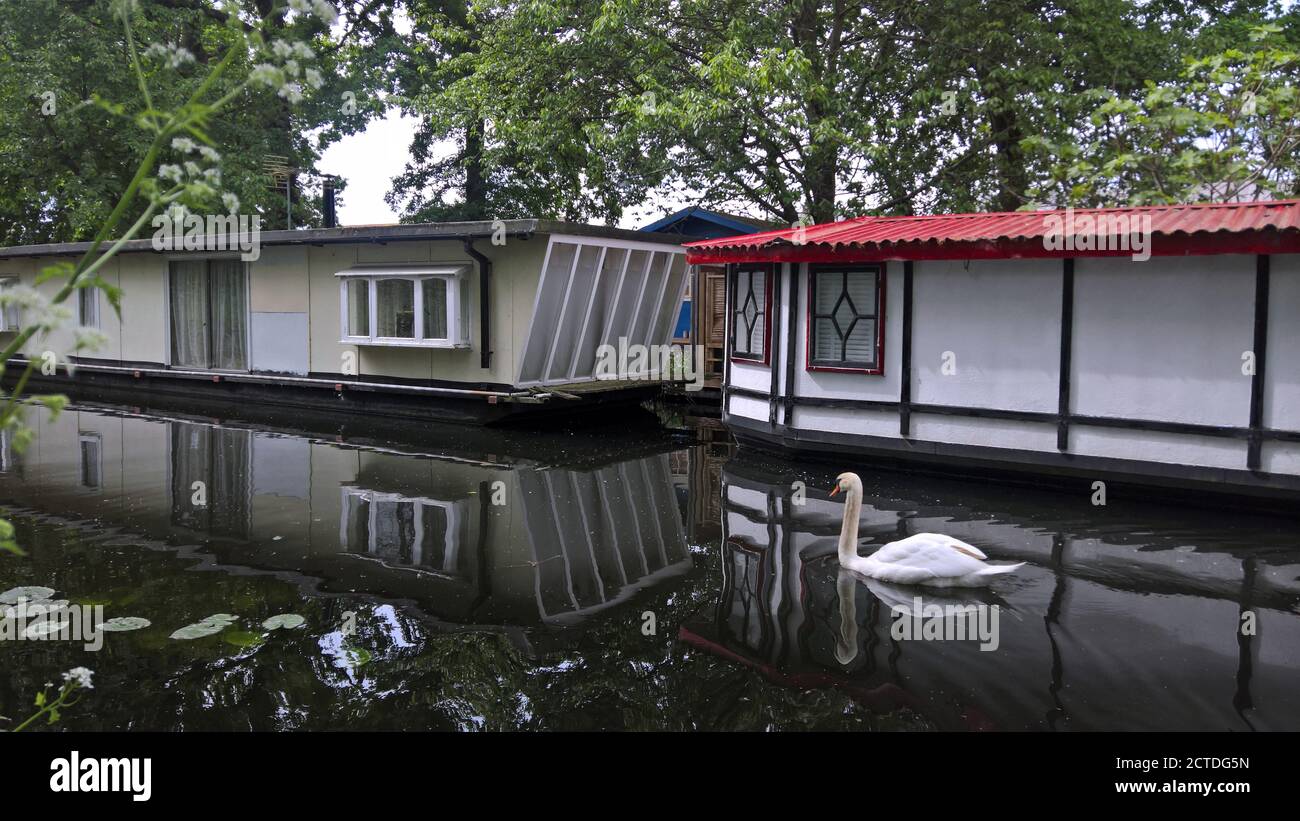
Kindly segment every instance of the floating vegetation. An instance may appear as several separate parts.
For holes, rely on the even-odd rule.
[[[147,628],[152,624],[149,620],[138,617],[115,617],[104,622],[100,627],[101,630],[111,632],[121,632],[132,631]]]
[[[0,594],[0,605],[14,605],[25,599],[29,603],[51,599],[55,592],[52,588],[40,586],[24,586],[10,589]]]
[[[223,641],[236,647],[248,649],[259,646],[265,642],[265,637],[263,634],[240,630],[232,630],[222,636]]]
[[[293,614],[281,614],[269,618],[264,621],[262,625],[266,630],[287,629],[293,629],[305,624],[305,619],[301,615]]]
[[[220,632],[228,627],[238,619],[235,615],[219,613],[207,617],[199,622],[191,624],[177,630],[171,634],[171,639],[184,640],[192,640],[206,637]]]

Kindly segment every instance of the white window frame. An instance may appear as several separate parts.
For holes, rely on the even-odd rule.
[[[367,557],[374,557],[377,552],[376,537],[379,503],[407,504],[413,504],[414,540],[410,568],[452,578],[458,575],[453,571],[457,564],[461,547],[459,536],[462,515],[458,503],[377,491],[345,485],[342,489],[342,504],[340,528],[340,544],[345,553],[350,546],[348,539],[350,528],[350,499],[357,498],[367,503],[367,529],[369,540],[366,546]],[[424,566],[425,533],[421,508],[434,507],[443,509],[447,524],[442,537],[446,546],[442,568]]]
[[[458,349],[469,349],[470,330],[467,281],[469,265],[446,265],[442,266],[419,267],[353,268],[335,274],[339,280],[341,344],[376,346]],[[414,292],[414,307],[413,338],[378,336],[378,281],[394,279],[411,281]],[[442,339],[424,339],[423,280],[442,279],[447,283],[447,337]],[[368,282],[368,335],[354,335],[350,333],[349,322],[348,286],[350,281],[359,279]]]
[[[0,310],[0,333],[9,333],[21,331],[21,316],[19,307],[15,305],[8,305]],[[19,276],[12,274],[0,274],[0,289],[15,287],[19,285],[21,281]]]

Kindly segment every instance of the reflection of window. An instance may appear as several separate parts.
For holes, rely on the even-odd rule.
[[[20,329],[20,312],[17,304],[4,304],[0,309],[0,332],[16,331]],[[10,276],[0,276],[0,292],[15,287],[20,283],[18,277]]]
[[[734,296],[731,319],[732,359],[765,364],[768,360],[769,327],[771,287],[771,270],[767,265],[750,269],[738,269],[733,272],[731,283]]]
[[[466,266],[448,266],[436,268],[351,269],[340,273],[343,326],[343,342],[359,344],[441,347],[468,347],[468,292],[463,286]]]
[[[99,433],[91,432],[79,433],[80,463],[81,486],[89,488],[99,488],[102,484],[102,441]]]
[[[875,266],[813,266],[810,270],[810,334],[808,367],[813,370],[838,370],[882,374],[880,320],[883,313],[883,292],[880,267]]]
[[[468,575],[468,567],[462,567],[462,512],[456,503],[384,493],[346,486],[343,490],[340,538],[345,551],[370,555],[392,566],[423,568],[450,575]]]
[[[172,524],[216,535],[247,538],[251,528],[251,434],[247,431],[174,422],[171,426],[170,476]]]

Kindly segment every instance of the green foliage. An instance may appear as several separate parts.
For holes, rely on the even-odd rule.
[[[314,168],[323,147],[364,125],[366,112],[343,112],[340,94],[356,85],[354,78],[341,76],[325,23],[311,15],[265,15],[272,4],[245,0],[226,5],[237,9],[243,19],[229,18],[218,3],[207,0],[133,3],[132,31],[135,42],[177,46],[185,52],[140,49],[134,60],[113,1],[7,0],[0,4],[0,105],[7,115],[0,119],[0,246],[92,239],[130,186],[153,141],[150,126],[161,121],[161,111],[181,111],[210,78],[208,101],[243,87],[261,58],[242,47],[254,37],[307,42],[316,50],[324,87],[295,105],[287,96],[238,94],[239,105],[227,107],[220,119],[198,116],[190,125],[224,148],[223,187],[273,223],[283,223],[284,196],[271,190],[261,162],[267,154],[287,156],[295,167]],[[319,220],[317,201],[305,198],[295,203],[294,225],[310,224]],[[240,52],[215,79],[205,69],[234,51]],[[128,225],[145,209],[144,201],[134,201],[122,217]],[[146,85],[154,112],[135,105]],[[193,54],[192,62],[176,54]]]
[[[1129,97],[1148,80],[1159,83],[1175,78],[1181,56],[1240,37],[1244,25],[1272,14],[1267,0],[1246,0],[1208,18],[1194,0],[1142,4],[1133,0],[1057,0],[1053,2],[868,0],[854,5],[830,0],[560,0],[452,2],[409,0],[404,5],[415,24],[409,37],[386,33],[403,44],[389,65],[404,108],[422,118],[409,165],[389,196],[409,219],[530,216],[613,220],[651,193],[793,222],[807,216],[818,222],[864,212],[907,213],[1021,207],[1051,172],[1052,161],[1024,148],[1026,138],[1066,141],[1094,106],[1089,88]],[[450,157],[438,152],[450,141],[455,147]]]
[[[1051,177],[1033,193],[1044,200],[1073,205],[1146,204],[1285,198],[1300,195],[1300,53],[1277,41],[1282,28],[1272,25],[1255,28],[1250,34],[1251,50],[1232,48],[1207,57],[1188,60],[1178,80],[1162,83],[1148,82],[1139,97],[1105,96],[1077,136],[1058,142],[1039,137],[1026,140],[1026,148],[1052,160]]]

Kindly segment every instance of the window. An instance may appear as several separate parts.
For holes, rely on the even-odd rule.
[[[229,370],[248,370],[248,301],[245,265],[238,259],[172,261],[169,273],[169,287],[171,350],[171,365],[177,367]]]
[[[884,287],[881,266],[826,266],[810,267],[808,370],[848,371],[875,374],[882,374]]]
[[[98,289],[92,285],[78,289],[78,321],[81,326],[89,328],[96,328],[100,326],[99,316]]]
[[[732,281],[733,302],[731,320],[732,360],[768,364],[768,358],[772,270],[770,266],[739,268],[733,272]]]
[[[18,304],[5,303],[0,309],[0,332],[10,332],[20,330],[20,310]],[[19,278],[15,276],[0,276],[0,292],[19,286]]]
[[[355,344],[456,348],[469,347],[468,290],[462,286],[468,270],[467,265],[429,268],[350,269],[339,273],[342,308],[342,342]]]

